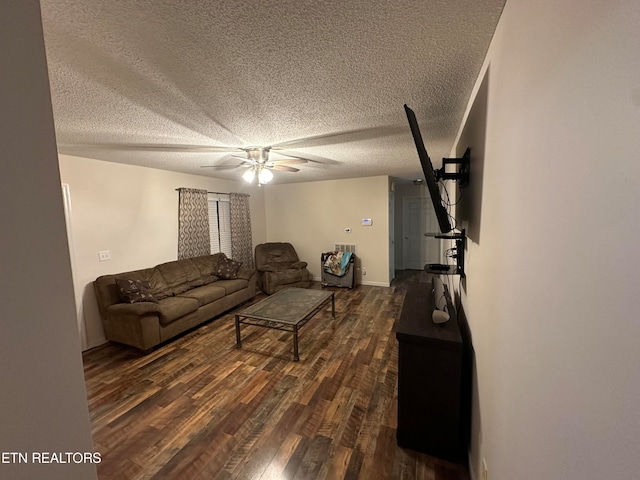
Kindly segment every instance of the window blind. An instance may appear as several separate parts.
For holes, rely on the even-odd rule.
[[[211,253],[223,252],[227,257],[231,258],[231,234],[230,207],[229,196],[221,194],[208,194],[208,207],[210,235]]]

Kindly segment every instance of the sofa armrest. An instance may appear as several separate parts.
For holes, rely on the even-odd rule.
[[[129,304],[121,303],[112,305],[106,308],[106,314],[103,320],[103,323],[106,339],[129,345],[145,351],[161,343],[158,304],[151,302],[138,302],[140,303]]]
[[[251,280],[252,277],[256,275],[256,270],[252,268],[245,267],[241,267],[238,271],[237,274],[237,278],[247,280]]]
[[[292,269],[302,269],[307,267],[308,265],[308,263],[304,261],[298,261],[294,263],[291,266]]]

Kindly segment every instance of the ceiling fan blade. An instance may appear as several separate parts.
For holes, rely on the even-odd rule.
[[[201,165],[201,168],[211,168],[221,170],[226,170],[235,169],[245,165]]]
[[[269,160],[269,164],[270,163],[277,165],[288,165],[305,164],[309,162],[309,160],[301,158],[297,158],[295,159],[291,159],[273,160]]]
[[[346,131],[314,136],[277,143],[272,145],[274,149],[282,147],[297,147],[302,148],[331,145],[372,139],[406,133],[406,128],[402,126],[380,126]]]
[[[231,155],[231,157],[236,158],[243,161],[244,162],[251,164],[255,164],[255,162],[254,160],[243,157],[241,157],[237,155]]]
[[[274,165],[272,166],[268,166],[267,168],[280,171],[297,172],[301,171],[300,170],[296,168],[283,165]]]
[[[232,154],[228,154],[219,159],[215,165],[202,165],[201,168],[214,168],[222,170],[228,169],[232,169],[247,165],[244,163],[240,163],[242,164],[237,163],[236,159],[243,160],[241,161],[246,162],[246,158],[240,157],[235,156],[237,155]],[[231,161],[231,163],[227,162]]]
[[[234,164],[236,164],[235,159],[236,161],[236,157],[232,154],[227,154],[217,160],[216,165],[222,165],[230,161],[234,162]]]
[[[274,153],[279,155],[283,155],[294,158],[305,160],[308,162],[323,164],[328,165],[336,165],[340,163],[336,161],[325,157],[312,154],[305,153],[301,153],[294,151],[286,149],[274,148]]]
[[[244,150],[240,147],[233,147],[213,146],[203,146],[199,147],[195,147],[197,148],[203,150],[201,151],[218,152],[231,152],[242,151]]]

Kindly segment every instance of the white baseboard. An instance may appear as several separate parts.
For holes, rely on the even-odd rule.
[[[90,343],[87,346],[83,351],[87,351],[91,349],[99,346],[104,344],[108,342],[106,338],[104,337],[99,338],[101,339],[94,340]]]
[[[360,283],[363,285],[373,286],[390,287],[390,283],[380,282],[376,282],[364,281]]]

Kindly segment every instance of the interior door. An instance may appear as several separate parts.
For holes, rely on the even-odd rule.
[[[413,269],[418,270],[423,269],[426,263],[440,263],[440,240],[433,238],[439,231],[437,221],[432,207],[430,198],[419,196],[408,196],[403,198],[402,212],[403,220],[403,265],[405,269]]]
[[[81,347],[84,352],[88,347],[87,337],[85,329],[83,306],[83,299],[77,288],[78,281],[76,257],[71,218],[71,193],[69,184],[62,183],[62,190],[64,205],[64,210],[67,235],[72,273],[72,278],[74,285],[75,301],[78,331],[81,343]]]
[[[395,208],[395,195],[393,191],[389,191],[389,228],[388,232],[389,240],[388,238],[389,244],[388,243],[389,250],[389,283],[391,283],[395,277]]]

